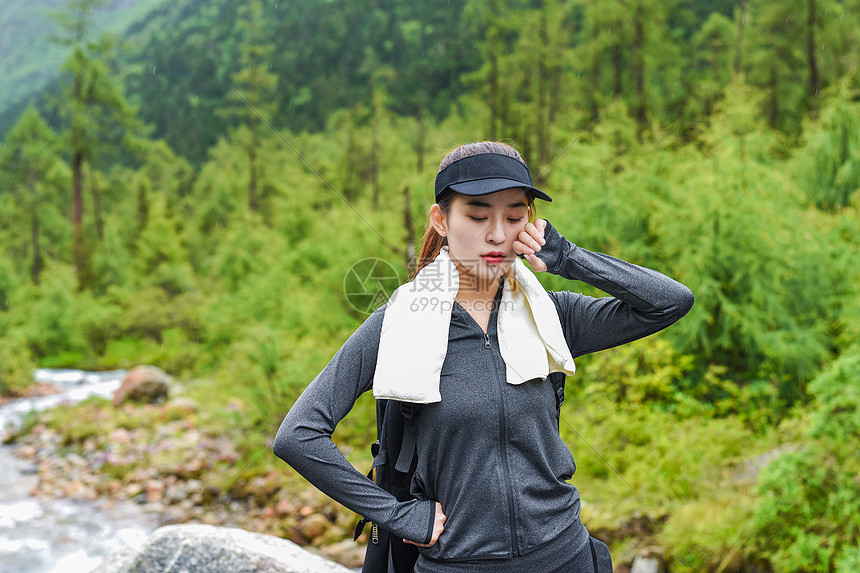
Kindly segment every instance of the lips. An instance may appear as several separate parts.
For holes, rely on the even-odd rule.
[[[481,256],[482,259],[489,263],[496,264],[500,263],[504,260],[504,256],[502,252],[498,251],[492,251]]]

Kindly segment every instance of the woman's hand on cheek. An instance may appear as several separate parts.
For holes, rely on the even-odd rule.
[[[527,223],[514,242],[513,247],[517,254],[523,254],[534,272],[542,272],[547,271],[547,265],[535,254],[540,250],[542,245],[545,244],[544,233],[547,223],[545,219],[536,219],[534,223]]]

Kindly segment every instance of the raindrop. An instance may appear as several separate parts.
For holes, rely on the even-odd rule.
[[[164,344],[162,344],[162,347],[161,352],[163,353],[164,348]]]
[[[156,72],[156,66],[153,66],[153,69],[152,74],[154,75]]]
[[[577,73],[577,78],[578,80],[581,76],[581,70],[578,70]]]

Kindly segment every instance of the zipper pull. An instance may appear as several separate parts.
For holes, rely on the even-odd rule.
[[[374,545],[379,543],[379,534],[378,527],[376,523],[372,523],[371,526],[371,541]]]
[[[485,343],[485,348],[491,348],[490,339],[489,340],[489,335],[488,333],[484,333]]]

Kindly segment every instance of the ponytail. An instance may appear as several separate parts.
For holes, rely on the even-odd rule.
[[[422,245],[418,256],[417,261],[409,280],[414,280],[420,270],[434,260],[438,255],[441,250],[441,247],[447,244],[447,238],[440,235],[433,226],[431,220],[430,215],[428,215],[425,234],[422,240]],[[459,194],[451,190],[446,190],[440,197],[437,203],[445,216],[449,213],[451,204],[455,196]]]

